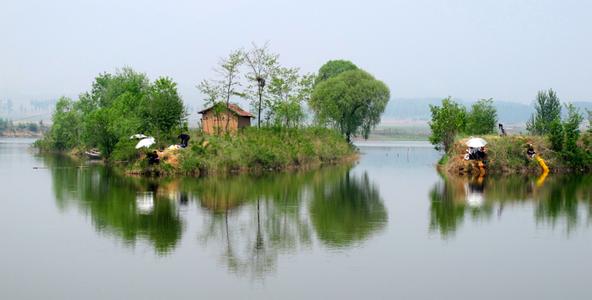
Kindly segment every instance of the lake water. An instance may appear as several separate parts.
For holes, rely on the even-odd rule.
[[[28,140],[0,139],[0,299],[422,299],[591,299],[590,276],[592,272],[592,176],[535,178],[525,176],[466,180],[441,177],[433,167],[441,155],[424,142],[360,143],[361,157],[358,163],[348,166],[334,166],[311,171],[225,178],[190,178],[154,180],[124,177],[99,165],[75,163],[65,158],[34,155]]]

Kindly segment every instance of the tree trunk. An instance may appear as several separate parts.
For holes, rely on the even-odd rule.
[[[261,115],[262,97],[262,91],[260,86],[259,88],[259,97],[258,114],[258,128],[260,128],[261,122]]]

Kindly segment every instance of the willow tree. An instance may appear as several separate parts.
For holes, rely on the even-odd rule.
[[[354,69],[342,72],[318,83],[315,87],[311,98],[309,102],[311,109],[315,111],[318,122],[337,128],[345,136],[347,141],[350,142],[353,135],[361,134],[364,138],[368,138],[371,129],[375,127],[380,121],[380,116],[384,111],[390,96],[389,88],[382,82],[376,79],[368,73],[360,69]]]
[[[346,71],[355,70],[359,68],[356,65],[349,61],[345,60],[330,60],[322,66],[319,70],[315,81],[315,85],[319,84],[319,83],[337,75]]]

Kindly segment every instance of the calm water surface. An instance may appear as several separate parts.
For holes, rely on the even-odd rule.
[[[34,155],[28,140],[0,139],[0,299],[225,299],[229,298],[276,299],[591,299],[592,293],[589,283],[592,272],[592,177],[510,177],[467,180],[441,177],[433,168],[440,155],[425,142],[360,143],[362,157],[355,165],[327,167],[320,170],[253,177],[153,180],[124,177],[99,165],[75,163],[63,157]]]

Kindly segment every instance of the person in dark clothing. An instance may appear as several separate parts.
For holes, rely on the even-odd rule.
[[[499,123],[498,125],[500,133],[500,136],[505,136],[507,135],[504,128],[503,129],[503,124]]]
[[[148,158],[148,162],[150,165],[154,164],[158,164],[160,160],[158,155],[156,151],[154,151],[146,154],[147,158]]]
[[[536,154],[535,149],[534,151],[533,145],[529,143],[527,146],[527,154],[530,159],[534,158],[534,157]]]
[[[178,136],[178,138],[181,140],[180,145],[182,148],[186,148],[188,146],[188,142],[190,138],[191,137],[187,134],[183,133]]]

